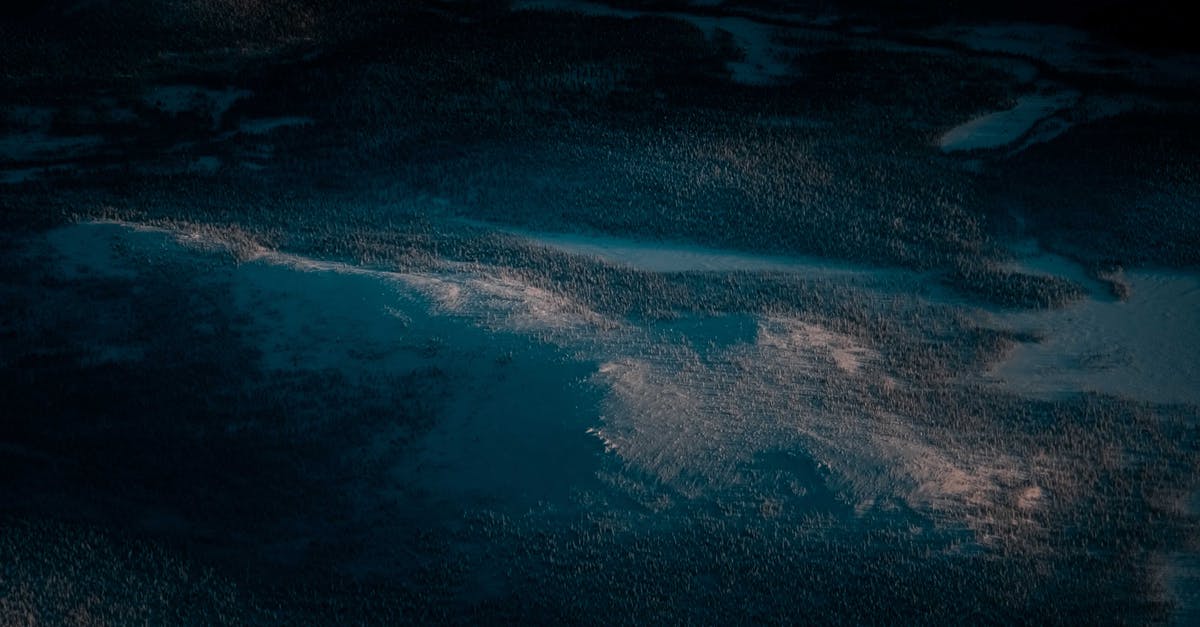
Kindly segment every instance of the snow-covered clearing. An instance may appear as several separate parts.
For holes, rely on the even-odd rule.
[[[1041,397],[1056,397],[1088,390],[1153,402],[1200,404],[1200,300],[1200,277],[1193,274],[1166,270],[1126,270],[1122,277],[1132,290],[1127,302],[1096,295],[1057,311],[1008,313],[997,316],[1008,327],[1032,331],[1043,338],[1041,342],[1021,344],[991,371],[990,376],[1017,391]]]
[[[1079,99],[1079,94],[1071,91],[1048,94],[1033,94],[1020,97],[1013,108],[980,116],[947,131],[938,141],[942,151],[949,152],[997,148],[1009,145],[1024,137],[1041,122],[1046,121],[1057,113],[1072,106]]]

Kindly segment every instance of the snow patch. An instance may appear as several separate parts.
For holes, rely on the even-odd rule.
[[[991,113],[975,118],[946,132],[939,140],[939,146],[945,152],[998,148],[1012,144],[1024,136],[1040,122],[1073,105],[1080,95],[1072,90],[1049,94],[1035,94],[1022,96],[1012,109]]]
[[[987,374],[992,380],[1018,392],[1042,398],[1054,398],[1086,391],[1118,395],[1151,402],[1200,404],[1200,328],[1200,276],[1183,271],[1126,270],[1123,275],[1132,292],[1127,302],[1096,296],[1058,310],[1039,312],[1011,312],[995,314],[995,319],[1005,326],[1033,333],[1045,339],[1039,342],[1020,344]]]

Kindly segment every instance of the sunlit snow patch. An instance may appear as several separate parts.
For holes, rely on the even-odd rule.
[[[608,390],[601,427],[592,430],[609,451],[690,497],[755,488],[748,471],[759,457],[771,451],[797,451],[812,459],[821,475],[807,489],[832,491],[847,509],[860,513],[902,505],[954,526],[975,530],[985,544],[994,531],[996,511],[1033,511],[1041,506],[1041,494],[1030,466],[998,450],[953,444],[945,432],[918,432],[909,418],[874,407],[873,384],[884,377],[876,364],[877,353],[848,336],[810,322],[777,316],[760,322],[757,338],[702,359],[685,347],[656,346],[652,354],[610,360],[595,375]]]

